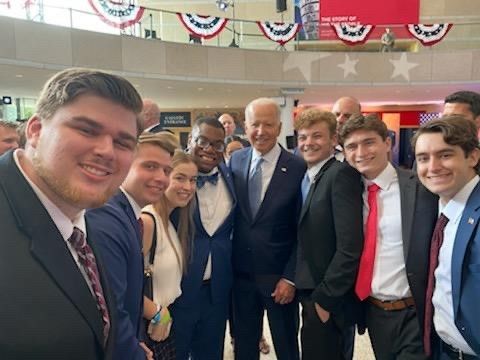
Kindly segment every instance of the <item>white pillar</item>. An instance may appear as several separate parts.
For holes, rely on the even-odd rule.
[[[287,140],[286,140],[288,136],[294,136],[293,119],[294,99],[287,97],[274,97],[273,99],[279,104],[281,112],[281,120],[282,126],[280,135],[278,138],[278,142],[287,150],[292,151],[294,149],[288,149],[287,146]]]

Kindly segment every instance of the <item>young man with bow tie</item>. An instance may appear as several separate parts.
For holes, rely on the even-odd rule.
[[[223,349],[226,323],[230,301],[232,278],[231,264],[233,217],[236,202],[231,175],[223,160],[225,130],[220,122],[214,118],[207,117],[197,119],[193,127],[189,147],[189,151],[199,170],[196,195],[197,205],[193,214],[195,225],[193,244],[193,250],[187,272],[182,279],[182,294],[172,305],[173,328],[178,359],[193,359],[218,360],[223,359]]]

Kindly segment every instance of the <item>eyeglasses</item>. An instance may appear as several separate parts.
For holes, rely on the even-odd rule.
[[[195,138],[194,139],[195,144],[201,148],[201,149],[206,150],[210,147],[211,147],[217,152],[222,152],[225,150],[225,146],[224,142],[219,142],[213,143],[209,141],[203,137],[200,136]]]

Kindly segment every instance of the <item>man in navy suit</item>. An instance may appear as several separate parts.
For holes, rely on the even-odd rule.
[[[143,342],[143,330],[142,326],[143,308],[143,265],[141,225],[139,221],[141,210],[146,205],[157,202],[169,184],[169,175],[171,171],[171,157],[175,149],[175,145],[166,134],[152,134],[144,133],[139,138],[136,154],[128,175],[116,195],[109,200],[105,206],[87,212],[87,219],[91,225],[95,227],[101,255],[105,263],[109,280],[116,298],[118,325],[115,337],[114,359],[136,360],[150,358],[152,353]]]
[[[231,260],[232,242],[233,214],[236,203],[231,175],[223,160],[225,130],[220,122],[215,118],[205,117],[196,120],[192,130],[189,151],[199,170],[196,195],[197,203],[194,214],[195,229],[191,259],[181,284],[182,294],[172,305],[173,331],[175,338],[177,359],[182,360],[193,359],[218,360],[223,359],[223,346],[231,292],[232,276]]]
[[[0,214],[1,224],[0,281],[2,294],[0,298],[0,358],[21,360],[34,359],[53,359],[92,360],[111,359],[116,323],[113,299],[102,262],[97,250],[95,227],[85,221],[84,209],[100,206],[116,191],[126,175],[133,159],[138,130],[140,125],[141,98],[133,86],[123,78],[97,71],[82,69],[67,69],[57,74],[48,81],[39,97],[36,112],[26,124],[26,148],[8,152],[0,157]]]
[[[300,186],[306,167],[302,159],[287,152],[277,142],[281,127],[279,106],[275,101],[265,98],[259,98],[248,104],[245,111],[245,122],[246,134],[253,147],[234,152],[230,161],[239,206],[235,218],[233,245],[234,285],[233,294],[235,329],[235,359],[251,360],[259,358],[258,344],[261,336],[261,326],[264,310],[266,308],[276,354],[278,359],[299,359],[297,334],[298,326],[298,304],[295,299],[294,275],[296,259],[297,220],[301,206],[301,195]]]
[[[478,299],[480,299],[480,232],[478,226],[480,219],[480,189],[478,172],[480,153],[475,123],[462,117],[451,115],[432,121],[419,128],[412,141],[417,163],[417,170],[420,181],[431,191],[439,195],[439,217],[432,241],[430,260],[431,283],[434,288],[432,297],[427,299],[433,307],[433,327],[437,335],[432,348],[436,359],[478,359],[480,355],[480,313],[478,309]],[[432,318],[426,318],[424,322],[432,324]],[[434,252],[434,244],[441,248]],[[425,342],[431,340],[427,335]]]

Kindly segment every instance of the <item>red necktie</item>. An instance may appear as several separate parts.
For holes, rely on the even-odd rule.
[[[83,232],[75,226],[69,241],[77,253],[80,263],[84,269],[89,281],[89,283],[97,301],[97,307],[101,313],[104,327],[104,338],[106,343],[110,327],[110,319],[100,280],[95,257],[91,248],[86,241]]]
[[[355,286],[355,292],[360,300],[366,299],[371,294],[371,286],[375,257],[377,237],[378,220],[377,201],[377,194],[380,189],[378,185],[374,184],[368,185],[368,201],[369,211],[366,224],[364,248],[361,256],[357,280]]]
[[[443,242],[444,234],[444,230],[449,220],[446,216],[442,213],[438,219],[435,227],[431,242],[429,261],[428,279],[426,291],[425,306],[424,338],[424,344],[425,352],[429,357],[431,354],[431,332],[433,320],[433,305],[432,300],[435,283],[434,273],[438,265],[438,258],[440,249]]]

